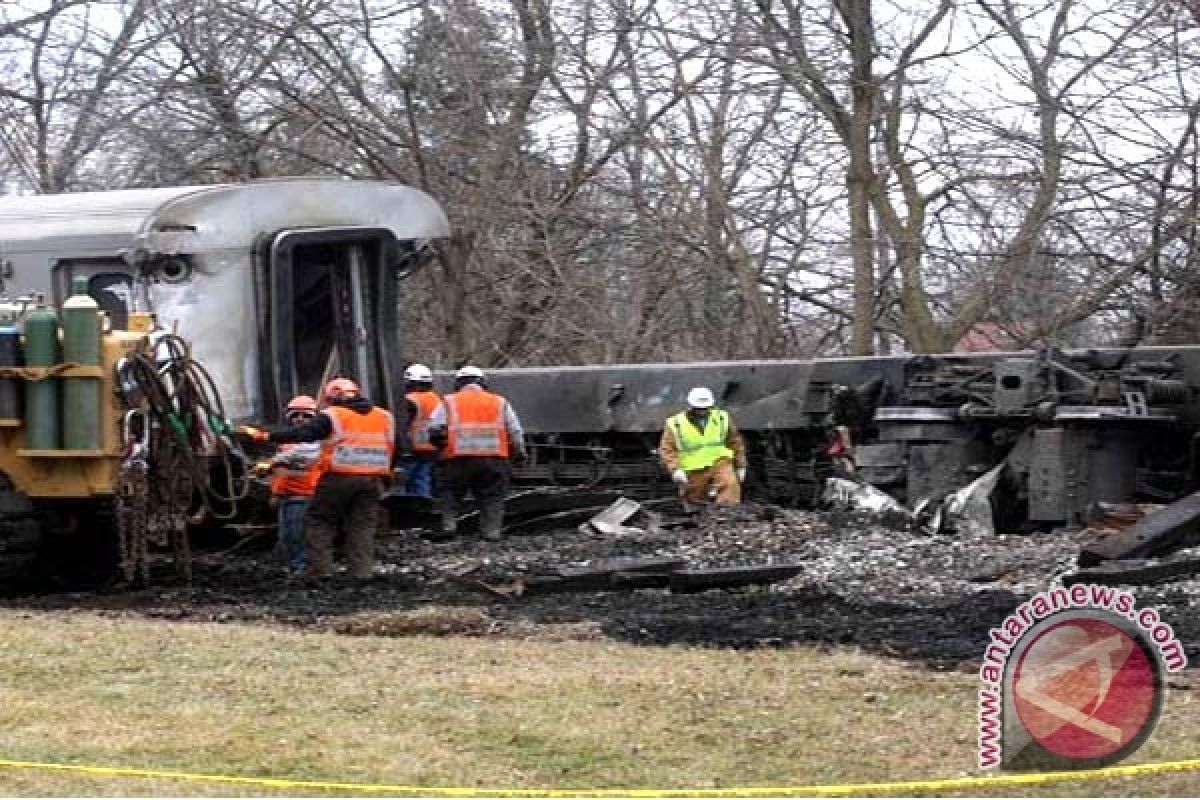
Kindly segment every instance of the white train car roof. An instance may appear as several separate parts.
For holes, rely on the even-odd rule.
[[[259,234],[285,229],[353,226],[389,229],[400,240],[424,240],[448,236],[448,221],[438,203],[419,189],[386,182],[329,178],[286,178],[246,183],[45,195],[0,195],[0,253],[61,248],[64,239],[131,242],[154,252],[183,253],[249,248]]]

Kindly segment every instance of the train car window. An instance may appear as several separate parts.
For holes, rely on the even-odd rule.
[[[59,306],[65,300],[74,277],[84,276],[88,278],[89,292],[97,302],[101,310],[107,313],[115,328],[124,328],[134,301],[134,278],[128,266],[120,259],[105,258],[101,259],[74,259],[58,261],[53,268],[54,303]]]
[[[129,275],[120,273],[102,273],[89,277],[89,293],[97,302],[101,311],[107,312],[115,329],[126,329],[128,314],[133,304],[134,288],[132,279]]]

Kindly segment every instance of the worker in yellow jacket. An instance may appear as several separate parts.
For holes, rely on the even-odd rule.
[[[659,444],[659,454],[664,466],[678,486],[683,500],[689,503],[707,502],[714,491],[717,505],[738,505],[741,501],[741,484],[745,481],[747,463],[744,439],[737,430],[728,412],[715,407],[714,392],[704,387],[694,387],[687,394],[688,409],[668,418]]]

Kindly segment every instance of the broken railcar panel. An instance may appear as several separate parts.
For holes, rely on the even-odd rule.
[[[828,413],[824,390],[811,386],[812,361],[785,361],[518,368],[487,370],[489,386],[509,399],[520,414],[527,433],[537,435],[630,433],[660,433],[666,418],[686,407],[686,392],[694,386],[707,386],[715,392],[719,406],[731,410],[739,426],[750,430],[811,427],[813,416]],[[447,391],[454,380],[448,372],[437,375],[438,386]]]

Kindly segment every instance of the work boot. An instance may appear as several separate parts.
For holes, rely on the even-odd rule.
[[[503,513],[503,505],[497,504],[485,506],[480,510],[480,530],[484,539],[490,541],[499,541],[502,537]]]

